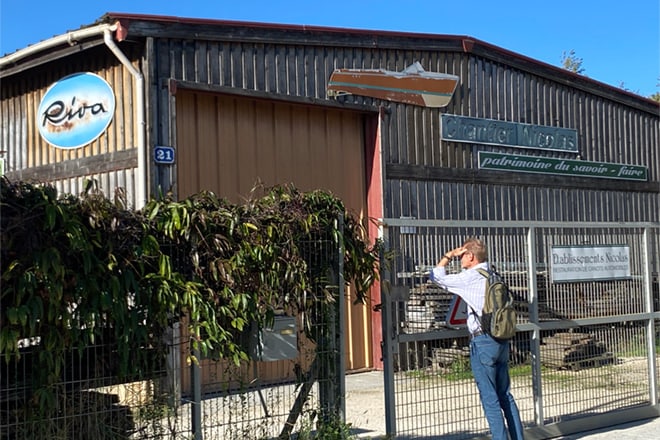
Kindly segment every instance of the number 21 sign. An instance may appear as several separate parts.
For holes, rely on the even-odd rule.
[[[173,164],[175,157],[175,151],[173,147],[165,146],[156,146],[154,149],[154,159],[155,163],[162,164]]]

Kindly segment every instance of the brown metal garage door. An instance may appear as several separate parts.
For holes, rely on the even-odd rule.
[[[234,202],[239,202],[247,196],[258,181],[267,186],[292,182],[301,191],[320,189],[329,191],[341,198],[348,209],[366,220],[365,135],[365,115],[358,112],[237,96],[180,90],[176,96],[177,160],[177,192],[181,199],[203,190],[209,190]],[[369,307],[352,305],[347,294],[346,357],[348,370],[358,370],[372,367]]]

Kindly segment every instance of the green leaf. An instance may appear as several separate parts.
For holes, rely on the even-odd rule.
[[[19,322],[19,316],[18,309],[19,308],[14,307],[6,309],[6,315],[10,325],[17,325]]]
[[[160,209],[160,204],[156,203],[154,203],[152,208],[149,212],[148,215],[148,219],[150,220],[154,220],[159,213]]]
[[[46,225],[47,229],[53,229],[55,223],[56,211],[56,207],[50,204],[45,206],[46,221]]]
[[[28,305],[24,305],[19,308],[18,313],[18,317],[20,321],[21,326],[25,327],[27,324],[29,313],[29,308],[26,306]]]

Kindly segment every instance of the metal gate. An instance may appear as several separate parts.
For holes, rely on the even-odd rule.
[[[429,271],[446,251],[461,245],[466,238],[474,236],[484,239],[489,248],[489,261],[506,279],[517,296],[518,334],[512,342],[511,359],[512,392],[517,401],[528,438],[545,438],[660,415],[658,362],[660,354],[658,334],[660,326],[660,225],[656,223],[641,224],[453,221],[384,219],[383,234],[387,252],[382,279],[386,429],[388,434],[405,439],[428,439],[435,438],[468,439],[487,434],[488,429],[470,370],[467,331],[461,321],[461,308],[455,306],[455,296],[428,281]],[[458,262],[452,262],[448,271],[459,271]],[[585,255],[578,258],[568,257],[574,253]]]

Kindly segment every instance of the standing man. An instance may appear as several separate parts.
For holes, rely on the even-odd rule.
[[[510,348],[508,341],[497,341],[485,333],[481,327],[479,318],[482,313],[485,297],[486,278],[477,269],[488,269],[486,244],[478,238],[469,238],[459,247],[445,253],[431,273],[431,280],[459,296],[466,302],[468,309],[467,325],[470,335],[470,360],[472,372],[480,394],[480,398],[491,432],[493,440],[507,440],[507,429],[512,440],[523,440],[523,429],[518,408],[510,391],[510,379],[508,365]],[[463,271],[457,274],[446,274],[446,265],[454,258],[460,258]]]

